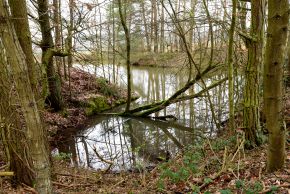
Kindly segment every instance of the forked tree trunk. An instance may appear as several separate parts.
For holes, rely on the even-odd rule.
[[[282,0],[278,1],[274,0],[268,0],[268,18],[267,41],[265,58],[264,79],[264,110],[266,118],[266,127],[269,132],[268,158],[267,163],[267,170],[270,172],[283,168],[285,161],[285,132],[286,130],[284,125],[283,110],[283,66],[285,59],[285,53],[289,20],[289,5],[288,0]]]
[[[31,88],[30,82],[27,69],[27,65],[25,60],[25,56],[18,41],[12,25],[8,18],[8,7],[5,3],[5,0],[1,0],[0,3],[0,17],[4,19],[0,25],[1,35],[1,40],[4,47],[7,58],[7,65],[13,79],[15,86],[15,90],[19,98],[19,102],[21,110],[21,114],[23,114],[24,122],[25,126],[27,130],[27,135],[29,148],[33,162],[33,166],[36,174],[35,183],[36,190],[41,194],[50,193],[52,189],[51,185],[50,176],[50,166],[49,159],[46,146],[45,145],[45,136],[43,127],[40,118],[33,92]],[[22,139],[18,141],[26,141]]]
[[[57,111],[62,109],[63,107],[60,82],[58,75],[55,72],[55,70],[53,62],[53,56],[51,52],[54,48],[53,38],[51,32],[51,30],[48,6],[48,0],[37,0],[38,6],[38,8],[39,22],[42,35],[42,42],[41,46],[42,52],[42,63],[45,67],[47,76],[48,91],[44,90],[44,94],[48,103],[53,109]],[[43,87],[46,89],[46,83]]]

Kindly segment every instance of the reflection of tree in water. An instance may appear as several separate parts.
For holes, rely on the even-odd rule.
[[[155,117],[171,114],[178,116],[179,120],[168,122],[158,120],[144,119],[98,116],[99,121],[92,127],[77,135],[77,151],[70,150],[72,148],[61,150],[76,152],[81,165],[88,166],[95,168],[106,168],[110,165],[104,162],[105,160],[114,162],[113,169],[117,170],[130,168],[139,164],[147,165],[149,163],[155,162],[157,158],[165,158],[168,153],[174,154],[185,145],[192,144],[199,140],[202,136],[210,136],[215,135],[216,130],[206,96],[185,101],[174,104],[154,114]],[[172,92],[178,90],[180,86],[187,82],[188,76],[180,76],[186,74],[173,74],[168,71],[163,69],[154,69],[148,70],[140,69],[141,73],[137,81],[134,80],[133,88],[141,93],[147,95],[141,97],[142,102],[148,102],[164,100],[170,96]],[[223,114],[227,112],[225,101],[227,97],[226,87],[221,86],[213,89],[209,92],[212,101],[215,105],[214,109],[218,116],[219,124],[224,120]],[[202,90],[201,86],[196,84],[186,92],[186,95],[192,95]],[[222,75],[206,80],[207,84],[211,84],[215,80],[220,80]],[[93,146],[95,146],[98,154],[94,153]]]

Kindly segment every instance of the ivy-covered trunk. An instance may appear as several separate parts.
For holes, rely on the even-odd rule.
[[[49,18],[48,1],[46,0],[37,0],[38,6],[39,23],[40,25],[42,36],[42,41],[41,45],[42,53],[42,63],[45,67],[47,79],[47,83],[44,83],[43,88],[44,86],[44,97],[46,97],[46,102],[56,111],[61,110],[63,106],[61,92],[61,84],[59,78],[60,77],[56,74],[53,62],[53,56],[52,51],[54,48],[53,38],[51,32],[51,28]],[[47,86],[48,84],[48,88],[47,90]]]
[[[35,173],[35,186],[37,191],[44,194],[52,192],[52,187],[50,179],[50,164],[47,149],[45,143],[45,138],[44,129],[42,125],[33,92],[30,83],[25,56],[18,41],[12,24],[9,19],[8,8],[5,0],[1,0],[0,3],[0,17],[2,18],[0,28],[1,33],[0,34],[1,42],[5,51],[6,60],[5,63],[9,79],[13,82],[15,95],[11,98],[18,98],[19,105],[17,107],[14,103],[13,107],[14,111],[22,115],[21,123],[22,125],[16,130],[23,131],[23,136],[28,138],[18,139],[18,141],[27,143],[31,154],[33,169],[32,169]],[[18,158],[26,162],[27,158]],[[0,115],[2,116],[9,116],[11,115]],[[8,127],[12,127],[9,124],[8,122]],[[25,167],[30,168],[27,164]],[[22,148],[19,149],[23,152]],[[22,130],[26,128],[26,131]],[[14,134],[10,134],[12,137]]]

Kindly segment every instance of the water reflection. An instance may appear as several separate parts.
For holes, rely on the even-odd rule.
[[[185,145],[196,143],[203,136],[209,137],[215,135],[216,132],[207,97],[202,97],[176,103],[157,113],[151,116],[175,115],[179,120],[169,122],[145,119],[98,116],[91,127],[71,136],[67,143],[59,147],[59,152],[71,152],[74,164],[95,169],[105,169],[109,167],[114,170],[130,169],[134,166],[149,166],[161,159],[165,159],[174,154]],[[132,106],[142,105],[166,99],[183,86],[188,80],[188,71],[171,68],[136,67],[132,67],[132,85],[133,91],[141,97]],[[220,124],[225,118],[225,113],[227,113],[227,92],[225,83],[209,91],[210,98],[214,106],[214,111]],[[78,66],[87,71],[104,77],[111,80],[114,76],[118,85],[126,86],[126,74],[125,67],[119,65],[116,71],[116,76],[111,75],[113,71],[111,65],[105,65],[101,67],[88,66],[83,67]],[[196,84],[186,92],[186,95],[191,95],[202,90],[203,86],[200,84]],[[206,84],[209,85],[218,80],[222,79],[223,75],[218,75],[205,80]]]

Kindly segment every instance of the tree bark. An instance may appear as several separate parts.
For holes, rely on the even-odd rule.
[[[236,14],[237,0],[232,0],[233,7],[232,10],[232,19],[229,34],[229,44],[227,60],[228,68],[228,79],[229,84],[228,88],[229,98],[229,125],[231,130],[234,130],[235,127],[234,122],[234,79],[234,65],[233,58],[234,36],[236,21]]]
[[[145,2],[146,1],[142,0],[140,3],[142,11],[142,18],[145,32],[146,44],[147,51],[149,51],[150,53],[151,49],[150,40],[149,36],[148,27],[146,16],[145,3]]]
[[[48,92],[46,86],[42,86],[44,87],[44,94],[49,105],[56,111],[61,110],[63,107],[61,92],[59,77],[58,76],[55,72],[55,70],[53,62],[53,56],[49,57],[51,53],[51,50],[55,48],[54,47],[53,38],[51,32],[51,28],[49,20],[49,17],[48,12],[49,14],[48,6],[48,0],[37,0],[38,6],[39,23],[40,25],[42,36],[42,42],[41,46],[42,52],[42,64],[45,66],[47,79],[48,88]]]
[[[272,0],[268,0],[268,19],[267,40],[265,57],[264,80],[264,107],[266,119],[266,128],[269,132],[268,158],[267,163],[267,170],[270,172],[283,168],[285,161],[285,130],[283,114],[283,66],[285,59],[285,52],[289,22],[289,5],[288,0],[282,0],[278,1]]]
[[[154,39],[153,37],[154,43],[154,53],[157,53],[158,51],[158,30],[157,15],[157,0],[152,0],[153,17],[153,30],[154,34],[153,35]]]
[[[60,16],[59,0],[53,0],[53,8],[54,6],[53,13],[53,24],[55,31],[54,36],[55,34],[55,49],[61,49],[61,39]],[[62,59],[59,57],[55,57],[55,59],[58,75],[61,81],[61,65]]]
[[[258,139],[258,134],[257,134],[260,130],[260,115],[259,113],[260,97],[259,93],[260,89],[260,72],[262,64],[264,33],[264,28],[265,6],[265,0],[253,0],[251,4],[251,32],[250,36],[255,39],[248,40],[248,61],[246,66],[245,77],[244,99],[243,122],[245,131],[246,143],[246,148],[252,148],[259,145],[261,143]]]
[[[35,183],[36,190],[40,193],[52,193],[52,188],[50,178],[50,166],[49,159],[46,146],[45,145],[45,136],[43,127],[40,118],[38,110],[34,96],[32,91],[28,74],[27,69],[27,65],[25,60],[25,56],[17,39],[13,27],[9,21],[8,11],[8,7],[5,3],[5,0],[1,0],[0,3],[0,17],[5,19],[0,26],[2,42],[6,52],[7,58],[7,66],[9,63],[9,69],[15,85],[15,89],[19,97],[19,101],[25,124],[27,131],[27,135],[29,148],[33,162],[33,166],[36,174]]]
[[[17,1],[13,0],[9,0],[9,3],[13,20],[12,20],[14,25],[15,31],[22,49],[26,57],[25,58],[28,70],[29,77],[32,89],[34,93],[37,98],[40,98],[40,95],[37,91],[37,76],[36,65],[32,49],[31,35],[28,22],[28,15],[26,6],[26,2],[22,0]]]
[[[130,110],[131,96],[131,75],[130,58],[131,47],[130,42],[130,33],[128,28],[126,24],[126,20],[123,13],[122,8],[123,7],[122,4],[121,0],[118,0],[119,13],[121,22],[125,33],[126,43],[126,58],[127,76],[127,103],[125,112],[127,112]]]
[[[12,79],[8,70],[6,58],[4,49],[2,44],[0,44],[0,95],[0,135],[1,143],[3,144],[6,157],[4,157],[8,165],[7,170],[14,172],[13,182],[20,183],[25,183],[26,185],[33,186],[33,182],[35,178],[35,174],[33,168],[32,161],[27,141],[27,137],[26,130],[22,128],[21,117],[21,113],[18,111],[16,111],[17,105],[16,105],[19,100],[17,95],[15,91],[11,92],[11,88],[15,87]],[[2,29],[0,29],[0,33],[2,33]]]

